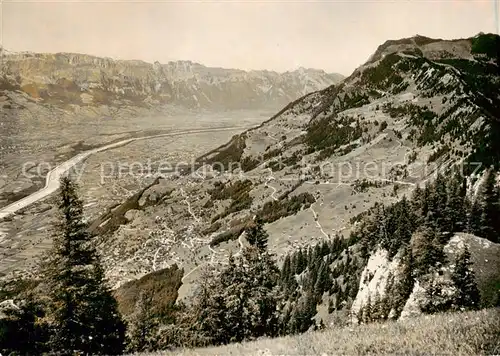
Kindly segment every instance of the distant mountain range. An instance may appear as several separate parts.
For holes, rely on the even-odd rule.
[[[3,60],[0,89],[19,90],[44,103],[60,106],[76,105],[81,106],[120,106],[124,105],[145,107],[169,104],[194,109],[198,108],[223,110],[244,109],[277,109],[306,94],[339,82],[344,78],[341,74],[327,73],[322,70],[300,68],[294,71],[281,73],[263,70],[255,71],[209,67],[189,61],[177,61],[164,64],[157,62],[151,64],[137,60],[115,60],[82,54],[66,53],[51,54],[47,53],[13,52],[0,49]]]

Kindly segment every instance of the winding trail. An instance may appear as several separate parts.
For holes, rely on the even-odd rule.
[[[313,213],[314,219],[315,222],[317,226],[320,230],[323,235],[327,238],[331,237],[324,231],[324,230],[321,224],[320,224],[318,216],[316,212],[313,207],[314,203],[312,204],[311,204],[309,208],[312,213]]]
[[[240,256],[244,247],[244,245],[241,239],[242,235],[241,233],[238,239],[238,242],[240,246],[240,248],[238,252],[233,256],[236,257]]]
[[[184,135],[224,131],[244,130],[249,128],[249,126],[236,126],[230,127],[204,129],[199,129],[171,132],[169,133],[138,137],[131,138],[103,146],[80,153],[66,161],[60,164],[46,174],[45,186],[41,189],[32,194],[13,203],[5,207],[0,209],[0,220],[13,214],[20,210],[25,208],[36,202],[45,198],[58,190],[60,183],[60,178],[66,174],[73,167],[93,154],[120,147],[141,140]]]
[[[197,223],[200,223],[200,218],[196,216],[192,210],[190,202],[188,201],[188,197],[183,188],[180,188],[180,192],[184,199],[183,201],[187,206],[189,214],[190,214]]]
[[[272,189],[273,191],[271,195],[271,198],[273,198],[273,200],[278,201],[278,198],[275,197],[276,192],[277,194],[277,189],[268,184],[270,183],[269,182],[276,179],[273,174],[272,170],[269,168],[268,168],[270,175],[267,179],[265,183],[265,187]]]

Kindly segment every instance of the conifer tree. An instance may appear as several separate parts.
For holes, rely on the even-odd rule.
[[[479,201],[480,200],[476,197],[468,207],[469,209],[467,215],[467,231],[472,234],[480,235],[481,233],[481,217],[482,213],[481,208]]]
[[[249,287],[248,285],[249,292],[248,297],[250,306],[256,313],[253,317],[253,321],[251,327],[251,337],[267,336],[271,337],[276,336],[279,331],[278,324],[279,318],[278,311],[281,297],[278,293],[279,270],[271,255],[266,250],[264,254],[260,248],[256,251],[249,248],[244,253],[243,267],[245,268],[245,273],[248,277]]]
[[[296,254],[297,258],[296,259],[295,274],[301,274],[307,267],[307,259],[304,255],[304,253],[302,249],[299,249]]]
[[[98,255],[92,241],[93,236],[88,232],[88,227],[83,218],[83,205],[77,194],[77,186],[68,177],[62,177],[61,182],[61,188],[59,209],[60,213],[60,222],[55,225],[54,245],[46,273],[51,292],[50,296],[53,322],[51,326],[52,332],[50,345],[53,352],[67,354],[79,353],[88,354],[119,354],[123,353],[125,334],[125,325],[118,311],[117,303],[105,283],[103,270],[100,263]]]
[[[283,266],[281,272],[281,287],[284,294],[284,298],[289,299],[293,298],[296,294],[298,285],[294,274],[292,270],[292,260],[288,253],[285,257]]]
[[[413,246],[413,251],[415,274],[418,276],[428,273],[429,269],[438,267],[444,263],[445,257],[443,250],[443,246],[440,240],[439,230],[436,225],[429,219],[427,224],[423,225],[415,239]]]
[[[305,293],[299,300],[292,313],[290,324],[291,324],[290,328],[292,333],[302,333],[307,331],[314,323],[314,319],[313,319],[317,312],[316,307],[316,298],[312,290]]]
[[[182,327],[188,330],[189,338],[191,339],[189,343],[193,346],[201,346],[223,344],[229,342],[230,334],[226,332],[228,328],[234,325],[228,325],[225,317],[227,313],[226,307],[219,302],[223,291],[219,282],[226,283],[230,283],[224,275],[217,276],[214,271],[205,270],[202,274],[201,282],[195,294],[191,308],[182,316],[184,322]],[[237,268],[231,256],[229,268]],[[238,332],[238,330],[232,330],[232,332]]]
[[[429,204],[429,209],[430,215],[433,219],[435,224],[441,227],[444,231],[448,230],[446,213],[447,197],[447,189],[446,180],[443,174],[439,173],[438,174],[435,180],[432,184],[430,195],[428,198]]]
[[[386,307],[385,302],[378,292],[379,291],[376,291],[372,305],[371,317],[372,321],[377,321],[384,320],[387,318]]]
[[[480,301],[480,294],[476,284],[474,272],[471,268],[472,263],[470,259],[471,258],[470,253],[467,247],[465,247],[456,258],[455,267],[452,274],[452,280],[457,290],[457,292],[454,305],[459,308],[472,309],[478,309]]]
[[[314,291],[319,301],[321,298],[325,290],[326,292],[330,286],[330,279],[329,268],[327,264],[323,261],[322,261],[320,265],[314,286]]]
[[[445,230],[452,232],[465,231],[467,224],[467,209],[468,203],[466,195],[466,180],[461,175],[457,169],[451,178],[450,178],[447,189],[447,198],[445,216],[446,222],[446,226]]]
[[[323,241],[323,243],[321,245],[321,255],[322,257],[328,255],[329,253],[329,246],[327,241]]]
[[[370,236],[367,234],[363,234],[363,235],[360,241],[360,256],[364,261],[368,261],[368,260],[370,256]]]
[[[426,212],[423,211],[423,198],[424,192],[422,188],[418,185],[417,185],[414,190],[411,197],[411,203],[413,211],[419,216],[425,216]]]
[[[480,236],[484,237],[494,242],[499,242],[500,226],[500,193],[498,187],[496,187],[496,174],[492,167],[486,171],[484,183],[481,187],[479,194],[481,213],[478,232]]]
[[[414,282],[413,271],[414,266],[412,250],[410,246],[407,246],[404,251],[402,255],[399,274],[398,278],[398,282],[394,285],[393,302],[394,308],[396,315],[396,319],[400,315],[408,298],[412,292],[414,286]]]
[[[205,277],[193,305],[189,318],[194,326],[191,331],[199,336],[195,338],[214,345],[241,341],[262,336],[276,336],[280,331],[280,320],[281,296],[278,292],[278,283],[280,279],[280,272],[271,256],[267,251],[263,251],[254,246],[250,246],[243,249],[241,256],[237,258],[230,256],[229,265],[219,272],[213,272]]]
[[[143,291],[141,292],[137,301],[130,325],[130,341],[127,348],[132,352],[153,351],[156,347],[156,332],[157,334],[159,324],[156,318],[152,313],[153,309],[152,296]]]
[[[371,297],[369,294],[367,300],[363,308],[363,322],[366,323],[370,323],[372,320],[372,311],[373,313]]]
[[[416,219],[409,203],[405,195],[401,201],[396,204],[392,210],[395,211],[391,213],[395,215],[394,223],[395,227],[394,233],[391,234],[391,241],[388,246],[389,254],[390,256],[394,256],[402,245],[406,245],[408,244],[415,229],[415,221]]]
[[[250,226],[245,229],[246,234],[246,238],[250,245],[257,247],[259,251],[264,252],[267,248],[268,239],[269,235],[267,233],[264,228],[264,224],[261,218],[257,216],[254,221]]]
[[[291,267],[291,261],[290,256],[291,255],[287,254],[284,259],[283,266],[281,271],[281,275],[280,277],[282,282],[286,284],[287,280],[288,281],[292,274]]]

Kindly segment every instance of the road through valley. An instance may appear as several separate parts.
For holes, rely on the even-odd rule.
[[[227,127],[200,129],[177,131],[161,134],[130,138],[79,153],[68,160],[60,164],[47,173],[45,180],[45,186],[32,194],[21,199],[5,207],[0,209],[0,220],[11,215],[28,206],[47,197],[57,191],[60,185],[60,178],[66,174],[69,170],[93,154],[119,147],[141,140],[183,135],[187,135],[223,131],[227,131],[244,130],[250,128],[250,126],[234,126],[232,127]]]

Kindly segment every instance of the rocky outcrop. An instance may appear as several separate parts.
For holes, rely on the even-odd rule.
[[[400,263],[400,258],[398,255],[391,259],[388,258],[388,252],[383,249],[377,249],[370,257],[366,266],[361,275],[360,283],[357,295],[352,304],[351,309],[352,320],[355,324],[359,322],[358,317],[357,317],[361,309],[369,303],[373,303],[377,300],[382,300],[386,298],[388,284],[391,278],[397,276]]]
[[[500,280],[500,244],[496,244],[483,238],[474,235],[463,233],[456,233],[449,241],[444,248],[448,258],[448,264],[442,268],[441,273],[430,276],[426,276],[422,281],[416,281],[412,292],[405,305],[400,318],[404,319],[422,314],[422,306],[439,301],[429,299],[429,289],[440,290],[440,298],[444,299],[453,297],[456,290],[450,278],[450,272],[453,271],[455,258],[460,251],[466,246],[471,253],[472,269],[475,275],[477,284],[480,291],[483,303],[487,303],[493,299]]]
[[[482,296],[483,303],[487,303],[494,298],[494,294],[500,277],[500,245],[474,235],[463,233],[456,233],[444,247],[448,263],[437,271],[427,274],[416,279],[411,293],[406,301],[399,317],[402,320],[423,314],[423,308],[433,304],[444,304],[453,299],[456,289],[450,277],[454,267],[455,258],[466,245],[471,253],[472,268],[474,272],[478,286]],[[366,308],[369,304],[373,307],[375,301],[382,301],[390,306],[393,301],[394,296],[388,294],[388,285],[401,278],[400,272],[402,268],[400,253],[389,260],[387,251],[378,248],[370,257],[361,275],[359,289],[351,308],[351,320],[357,324],[360,309]],[[396,316],[394,309],[390,309],[388,317]],[[438,296],[430,292],[439,290]]]

